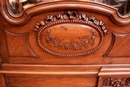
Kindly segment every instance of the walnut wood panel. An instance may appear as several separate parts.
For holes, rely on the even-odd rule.
[[[0,74],[0,87],[7,87],[5,79],[3,74]]]
[[[91,68],[87,67],[71,66],[47,66],[41,65],[41,69],[39,65],[30,66],[30,70],[28,66],[28,65],[24,67],[24,65],[22,65],[20,69],[20,65],[16,65],[15,69],[5,70],[8,68],[2,68],[4,69],[0,71],[0,73],[5,75],[7,83],[8,85],[9,83],[9,87],[30,87],[28,86],[37,87],[35,86],[43,87],[41,86],[48,87],[52,87],[50,86],[58,87],[62,87],[60,86],[66,87],[66,86],[70,87],[74,86],[79,87],[83,86],[92,87],[96,87],[97,83],[97,78],[98,69],[92,65]],[[19,68],[17,68],[16,67],[19,67]],[[33,86],[32,84],[33,82]]]
[[[0,54],[0,69],[1,67],[2,63],[2,59]]]
[[[4,31],[6,31],[6,35],[8,46],[9,56],[14,57],[20,57],[18,56],[22,57],[26,56],[27,57],[37,57],[37,56],[33,51],[30,46],[28,42],[28,33],[22,34],[18,34],[12,33],[6,30]]]
[[[1,18],[0,25],[0,55],[2,59],[0,60],[4,62],[9,62],[8,53],[7,45],[6,41],[5,37],[6,39],[5,35],[4,28],[2,20],[3,19],[1,13],[0,16],[0,20]]]
[[[120,75],[126,77],[124,78],[129,78],[129,69],[130,71],[129,65],[115,65],[79,65],[81,66],[77,65],[57,65],[29,65],[21,64],[23,65],[15,64],[4,64],[3,66],[2,64],[2,69],[0,72],[0,73],[5,75],[6,77],[7,84],[8,84],[11,86],[21,87],[27,86],[27,87],[31,85],[33,83],[32,87],[33,86],[40,86],[51,87],[52,85],[58,87],[62,85],[63,87],[66,86],[66,85],[71,87],[72,86],[80,87],[83,86],[91,87],[95,87],[97,86],[98,76],[100,76],[100,77],[99,81],[102,86],[102,80],[101,78],[107,79],[108,78],[113,78],[118,77],[118,79]],[[108,68],[104,68],[99,71],[101,67],[106,67]],[[59,84],[54,85],[55,82],[59,82]],[[103,87],[101,86],[100,86],[98,87]],[[48,84],[51,83],[53,84]],[[114,67],[116,68],[113,68]]]
[[[103,56],[110,46],[111,43],[113,43],[112,40],[112,32],[124,33],[129,31],[128,26],[124,27],[121,28],[123,29],[118,30],[119,28],[119,26],[115,25],[109,18],[109,17],[103,15],[90,12],[78,11],[77,10],[78,14],[84,14],[88,15],[85,17],[91,18],[91,16],[95,17],[95,20],[102,21],[103,21],[104,24],[106,28],[109,32],[109,33],[104,36],[103,42],[99,49],[94,52],[94,53],[87,55],[77,57],[76,61],[75,58],[76,57],[59,57],[46,52],[42,49],[41,48],[38,43],[37,38],[37,33],[32,31],[36,28],[35,25],[41,21],[49,15],[56,15],[64,13],[66,11],[59,11],[55,12],[50,12],[43,15],[42,13],[39,15],[37,15],[30,20],[27,24],[23,26],[19,26],[19,29],[17,29],[17,26],[13,25],[10,24],[4,21],[5,26],[8,31],[15,33],[24,33],[28,32],[29,33],[28,40],[29,38],[29,43],[32,48],[32,49],[36,49],[34,50],[39,57],[38,59],[33,59],[29,57],[25,57],[24,59],[21,57],[17,57],[17,59],[14,57],[10,57],[10,62],[13,63],[34,63],[39,64],[37,63],[44,64],[93,64],[116,63],[129,63],[129,59],[122,56],[119,60],[118,56],[113,59],[104,59],[104,57]],[[29,25],[33,25],[34,26],[29,26]],[[109,25],[106,24],[110,23],[109,24]],[[79,25],[82,26],[82,24]],[[57,26],[56,24],[55,26]],[[88,26],[87,24],[86,26]],[[43,27],[42,25],[41,27]],[[93,61],[92,59],[93,57]],[[94,15],[91,15],[92,14]],[[69,26],[69,23],[68,24]],[[116,28],[118,29],[115,29]]]
[[[130,57],[130,47],[129,49],[130,45],[129,43],[130,39],[130,34],[129,33],[127,34],[119,34],[113,33],[113,40],[114,38],[112,45],[111,43],[111,47],[110,51],[105,55],[107,56],[116,57],[114,56],[118,57],[122,57],[122,56],[126,57]]]
[[[74,87],[72,86],[79,87],[86,87],[84,86],[89,87],[96,87],[96,79],[98,79],[94,77],[78,76],[8,76],[8,80],[10,85],[10,87],[30,87],[30,86],[33,82],[33,85],[31,87],[44,87],[42,86],[47,87],[53,87],[51,86],[56,87],[67,87],[65,86],[70,87]]]

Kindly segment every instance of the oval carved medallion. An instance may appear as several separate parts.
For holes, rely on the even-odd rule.
[[[40,22],[36,24],[36,28],[38,29],[34,29],[38,32],[38,44],[39,44],[41,48],[50,53],[55,55],[62,56],[75,56],[86,55],[92,53],[98,49],[101,45],[103,41],[103,37],[105,33],[106,30],[101,29],[101,27],[100,25],[98,26],[91,21],[87,21],[79,20],[80,19],[76,20],[77,16],[75,15],[74,17],[70,16],[72,18],[67,19],[63,20],[65,19],[57,20],[53,21],[53,16],[48,16],[46,20],[48,22],[40,21]]]

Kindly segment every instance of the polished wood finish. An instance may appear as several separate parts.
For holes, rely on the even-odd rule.
[[[99,79],[99,81],[98,86],[101,87],[109,87],[107,86],[114,87],[129,87],[130,85],[130,76],[129,78],[130,74],[130,68],[102,68],[100,71],[99,75],[98,73]]]
[[[7,87],[4,75],[2,74],[0,74],[0,87]]]
[[[72,1],[63,1],[61,0],[35,5],[25,10],[23,14],[19,17],[15,17],[11,15],[7,9],[8,3],[4,0],[0,0],[1,5],[0,7],[1,11],[0,16],[1,21],[0,22],[0,87],[62,87],[130,87],[130,43],[130,16],[123,17],[118,14],[116,9],[106,5],[98,3],[80,0]]]

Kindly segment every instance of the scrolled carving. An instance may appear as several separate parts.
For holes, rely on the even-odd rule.
[[[126,78],[107,78],[104,80],[103,87],[129,87],[130,85],[130,77]]]
[[[90,17],[89,17],[85,14],[80,14],[76,11],[72,11],[68,10],[70,11],[66,11],[62,14],[52,15],[47,15],[44,20],[42,20],[36,23],[34,31],[35,30],[38,34],[38,43],[41,48],[50,53],[55,55],[62,56],[77,56],[90,54],[97,50],[101,45],[103,41],[103,37],[108,33],[107,29],[105,28],[105,24],[101,21],[96,20],[96,18],[92,16]],[[72,35],[67,33],[77,30],[76,32],[84,31],[81,33],[83,34],[76,35],[74,32]],[[53,32],[56,32],[52,30],[56,30],[57,32],[64,33],[60,36],[58,36]],[[64,52],[62,51],[60,50],[64,50]],[[68,37],[69,35],[69,38],[65,38]],[[80,24],[79,26],[77,25]],[[62,35],[67,35],[65,36]],[[53,29],[52,27],[53,25]],[[80,26],[82,27],[79,27]],[[83,51],[85,52],[82,52]]]

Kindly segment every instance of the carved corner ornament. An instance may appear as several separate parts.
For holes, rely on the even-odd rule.
[[[96,20],[96,18],[92,16],[93,17],[89,17],[85,14],[80,14],[76,11],[66,11],[62,13],[64,14],[52,15],[48,15],[42,20],[36,23],[34,31],[35,30],[37,33],[37,40],[40,47],[44,50],[52,54],[59,56],[76,56],[87,55],[92,53],[98,49],[99,49],[103,41],[104,36],[109,33],[106,28],[104,23],[101,21]]]
[[[130,87],[130,77],[126,78],[107,78],[104,80],[103,87]]]

